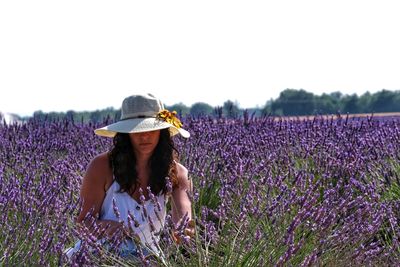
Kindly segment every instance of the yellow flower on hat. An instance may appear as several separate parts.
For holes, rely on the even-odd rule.
[[[165,121],[166,122],[171,124],[177,128],[181,128],[183,124],[182,123],[177,117],[177,113],[178,112],[174,111],[171,112],[165,109],[164,109],[157,114],[157,118]]]

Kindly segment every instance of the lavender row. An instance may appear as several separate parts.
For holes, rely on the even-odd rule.
[[[176,139],[182,163],[188,168],[194,183],[193,203],[196,220],[196,237],[180,245],[175,245],[165,229],[162,246],[164,253],[162,263],[171,266],[194,265],[208,266],[221,265],[231,266],[292,265],[307,266],[324,264],[341,265],[347,264],[364,265],[397,265],[400,261],[399,234],[400,160],[400,124],[398,118],[382,120],[373,118],[361,119],[343,117],[338,119],[316,118],[312,120],[288,120],[269,118],[249,118],[232,120],[201,118],[184,120],[185,127],[193,134],[189,140]],[[73,221],[79,209],[79,188],[84,171],[90,159],[111,146],[111,140],[94,136],[93,129],[101,125],[77,124],[71,121],[39,122],[33,120],[21,125],[0,125],[0,227],[3,234],[0,238],[0,263],[6,265],[20,264],[51,265],[68,265],[62,251],[80,238]],[[76,264],[85,263],[89,265],[99,259],[88,253],[74,259]],[[104,260],[114,261],[108,253]]]

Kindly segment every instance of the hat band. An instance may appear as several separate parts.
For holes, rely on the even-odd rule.
[[[124,109],[122,109],[121,116],[120,120],[129,119],[133,119],[138,118],[143,116],[145,118],[156,117],[157,113],[155,110],[144,111],[132,112],[134,111],[128,112],[130,111],[124,111]]]
[[[138,119],[147,118],[156,118],[156,116],[150,116],[142,115],[138,115],[136,116],[130,116],[123,118],[120,119],[121,121],[126,120],[132,119],[136,119],[140,118]]]

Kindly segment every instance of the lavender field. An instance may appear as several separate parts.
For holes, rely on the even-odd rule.
[[[246,118],[234,119],[184,119],[184,127],[193,134],[189,140],[175,139],[182,163],[187,167],[194,184],[193,203],[196,222],[196,237],[179,245],[173,243],[167,233],[162,238],[163,256],[159,266],[400,266],[400,179],[400,118],[318,118],[311,120],[282,120],[271,118]],[[80,236],[74,226],[74,219],[79,210],[79,189],[86,166],[93,156],[111,147],[111,139],[96,137],[92,130],[105,124],[81,124],[70,121],[38,122],[32,120],[25,124],[0,125],[0,265],[38,265],[42,266],[101,265],[129,266],[135,264],[110,253],[101,256],[84,253],[68,263],[62,253],[65,248],[74,244]]]

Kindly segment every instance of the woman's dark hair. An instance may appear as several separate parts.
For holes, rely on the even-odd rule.
[[[168,129],[162,129],[160,132],[160,136],[159,141],[149,161],[151,171],[150,176],[149,185],[153,194],[158,195],[160,192],[165,193],[167,192],[166,177],[169,177],[173,186],[178,186],[174,161],[177,159],[177,152]],[[127,192],[130,194],[134,192],[139,184],[136,169],[136,159],[133,151],[129,134],[125,133],[117,133],[113,140],[114,147],[112,149],[109,153],[109,162],[113,172],[114,178],[119,184],[121,192]]]

